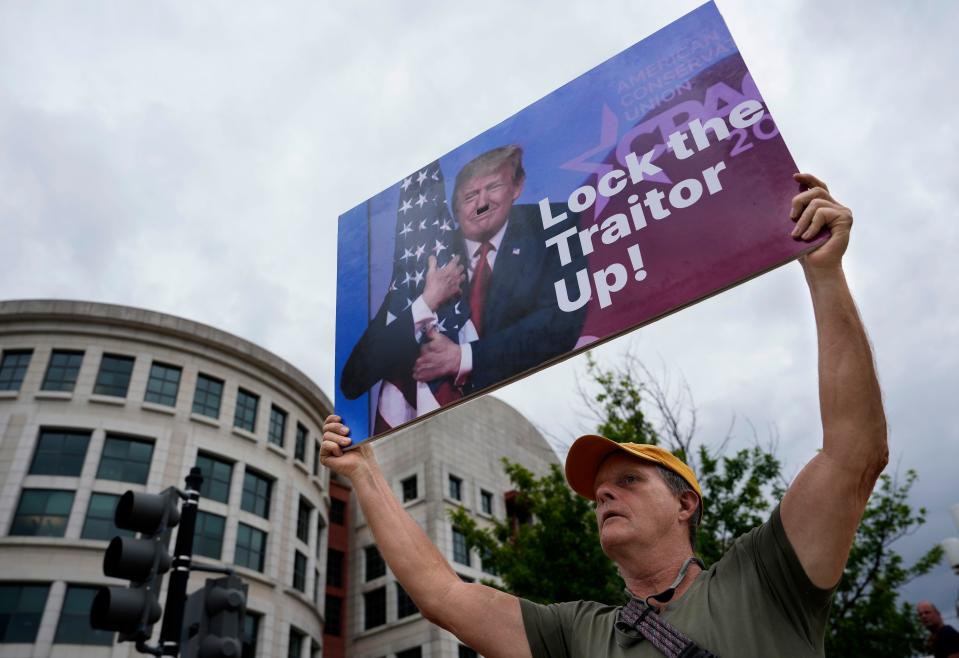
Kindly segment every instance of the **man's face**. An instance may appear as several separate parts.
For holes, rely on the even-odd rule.
[[[938,628],[942,625],[942,619],[940,614],[931,603],[926,602],[922,602],[917,605],[917,611],[920,621],[926,629],[934,630]]]
[[[463,234],[468,239],[480,242],[490,239],[503,227],[508,218],[511,207],[522,191],[522,181],[515,185],[513,181],[513,169],[511,165],[505,164],[490,173],[480,174],[461,183],[457,189],[454,201],[454,212]]]
[[[595,511],[602,547],[609,556],[620,545],[629,545],[639,548],[653,548],[661,538],[676,530],[681,503],[678,497],[671,491],[654,465],[641,459],[620,453],[614,453],[602,463],[594,482],[596,505]]]

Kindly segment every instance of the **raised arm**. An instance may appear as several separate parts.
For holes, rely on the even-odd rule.
[[[844,276],[841,260],[848,243],[852,219],[851,211],[836,202],[820,180],[808,174],[796,174],[796,181],[809,188],[793,199],[792,216],[797,223],[792,236],[809,241],[825,226],[832,234],[824,244],[801,260],[812,299],[818,338],[819,390],[823,440],[822,450],[806,465],[789,488],[781,504],[781,517],[786,533],[811,581],[821,588],[833,587],[841,576],[860,520],[875,483],[888,460],[885,417],[870,345]]]
[[[372,447],[365,443],[353,450],[343,451],[349,445],[348,430],[337,416],[330,416],[326,419],[321,450],[321,463],[350,480],[379,550],[396,577],[427,619],[453,633],[463,642],[483,655],[491,657],[530,658],[531,654],[524,629],[519,601],[516,597],[483,585],[463,582],[423,531],[397,500],[375,461]]]

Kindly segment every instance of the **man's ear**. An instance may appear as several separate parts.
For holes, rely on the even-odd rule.
[[[525,174],[521,180],[520,180],[518,184],[514,184],[514,192],[512,198],[513,203],[518,199],[522,192],[525,182]]]
[[[688,521],[690,517],[692,517],[700,503],[699,498],[693,491],[685,491],[679,496],[680,508],[679,518],[684,522]]]

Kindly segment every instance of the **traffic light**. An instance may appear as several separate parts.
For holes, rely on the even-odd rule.
[[[184,632],[181,644],[183,658],[239,658],[242,653],[242,636],[247,594],[247,587],[238,576],[231,575],[223,578],[207,580],[204,588],[190,595],[187,602],[184,619]]]
[[[159,597],[163,574],[170,569],[172,558],[167,550],[172,530],[180,520],[179,494],[172,486],[159,494],[150,494],[128,491],[121,496],[115,512],[115,526],[140,533],[140,538],[113,537],[104,556],[103,571],[105,575],[131,581],[130,587],[101,587],[95,596],[90,615],[91,624],[94,628],[119,632],[121,641],[144,641],[152,635],[152,626],[162,615]]]

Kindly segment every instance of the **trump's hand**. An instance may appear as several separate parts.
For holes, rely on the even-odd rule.
[[[438,308],[451,299],[461,294],[461,284],[466,278],[465,268],[459,262],[459,255],[457,254],[445,265],[441,268],[437,268],[437,260],[435,256],[429,256],[424,288],[422,296],[431,311],[436,312]]]
[[[356,450],[344,451],[353,442],[349,437],[349,428],[342,424],[342,417],[331,415],[326,418],[323,427],[323,439],[320,452],[320,463],[338,474],[351,479],[360,471],[374,462],[371,446],[367,443],[363,443]]]
[[[827,228],[831,234],[828,240],[815,250],[799,259],[806,270],[827,270],[840,266],[842,257],[848,245],[851,228],[853,221],[851,210],[837,202],[830,193],[826,184],[812,174],[798,173],[793,176],[795,180],[809,189],[798,194],[792,199],[791,218],[796,224],[792,232],[792,237],[806,241],[813,239],[823,228]]]
[[[415,380],[425,382],[448,376],[455,376],[459,371],[461,355],[461,347],[433,327],[427,334],[428,341],[421,346],[420,355],[414,363],[412,375]]]

